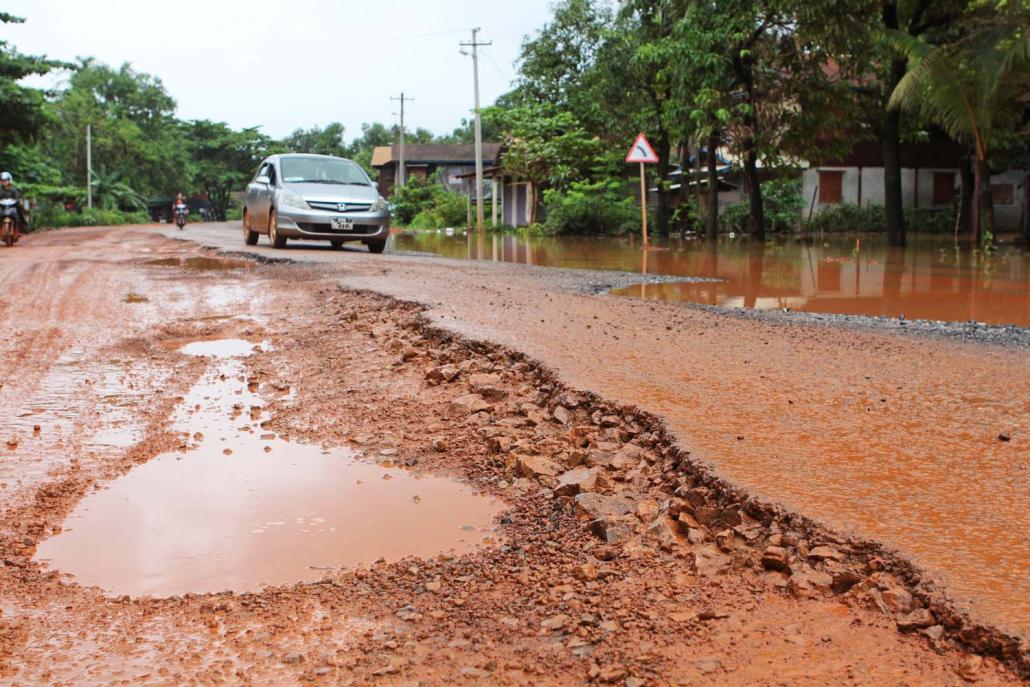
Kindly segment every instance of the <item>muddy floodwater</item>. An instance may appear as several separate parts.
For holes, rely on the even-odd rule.
[[[716,281],[688,283],[680,282],[633,286],[614,292],[618,295],[723,306],[876,316],[1030,326],[1030,252],[1016,246],[1002,245],[990,256],[963,247],[958,250],[947,236],[913,234],[906,249],[889,249],[881,235],[828,235],[805,242],[778,237],[764,244],[724,238],[715,244],[694,240],[656,241],[647,253],[641,251],[639,241],[630,239],[567,237],[527,237],[515,234],[471,234],[428,231],[400,233],[394,237],[395,249],[436,253],[447,257],[479,259],[581,269],[604,269],[705,278]]]
[[[454,480],[420,475],[393,465],[404,456],[375,456],[381,463],[368,462],[351,450],[290,442],[262,430],[261,399],[254,384],[247,383],[239,357],[247,354],[255,344],[241,340],[190,343],[182,352],[216,357],[211,370],[197,383],[175,412],[173,430],[184,434],[187,450],[159,455],[82,501],[65,522],[62,533],[41,543],[37,557],[84,585],[97,586],[112,594],[168,596],[190,592],[253,591],[265,586],[318,579],[331,569],[377,560],[468,551],[493,537],[493,520],[501,504]]]

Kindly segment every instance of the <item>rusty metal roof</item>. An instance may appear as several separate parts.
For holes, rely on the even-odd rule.
[[[474,164],[475,160],[474,143],[458,143],[454,144],[405,144],[405,163],[466,164]],[[393,146],[381,146],[374,149],[371,163],[372,167],[382,167],[399,160],[399,146]],[[492,165],[496,163],[501,149],[501,144],[495,143],[483,143],[483,160],[485,165]]]

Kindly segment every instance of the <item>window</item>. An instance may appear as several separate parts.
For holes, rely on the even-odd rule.
[[[819,200],[820,204],[836,204],[842,202],[843,171],[819,171]]]
[[[1011,184],[992,184],[990,188],[994,205],[995,204],[1010,205],[1014,203],[1014,186]]]
[[[318,183],[369,186],[369,179],[358,165],[348,160],[324,157],[297,157],[287,156],[280,159],[280,165],[284,183]]]
[[[933,205],[950,205],[954,196],[955,186],[955,172],[934,172],[933,177],[933,190],[932,201]]]

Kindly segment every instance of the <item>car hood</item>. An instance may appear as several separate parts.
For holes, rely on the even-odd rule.
[[[307,201],[371,203],[378,199],[379,195],[378,190],[371,186],[343,185],[315,183],[285,183],[284,187],[298,194]]]

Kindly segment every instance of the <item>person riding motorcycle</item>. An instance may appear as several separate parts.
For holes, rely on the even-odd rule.
[[[21,234],[25,232],[27,225],[21,202],[21,194],[13,185],[13,177],[9,172],[5,171],[0,174],[0,199],[13,199],[17,201],[17,209],[19,225],[18,229]]]
[[[179,191],[173,203],[171,209],[171,217],[173,221],[180,206],[187,207],[187,213],[188,211],[187,203],[183,192]]]

